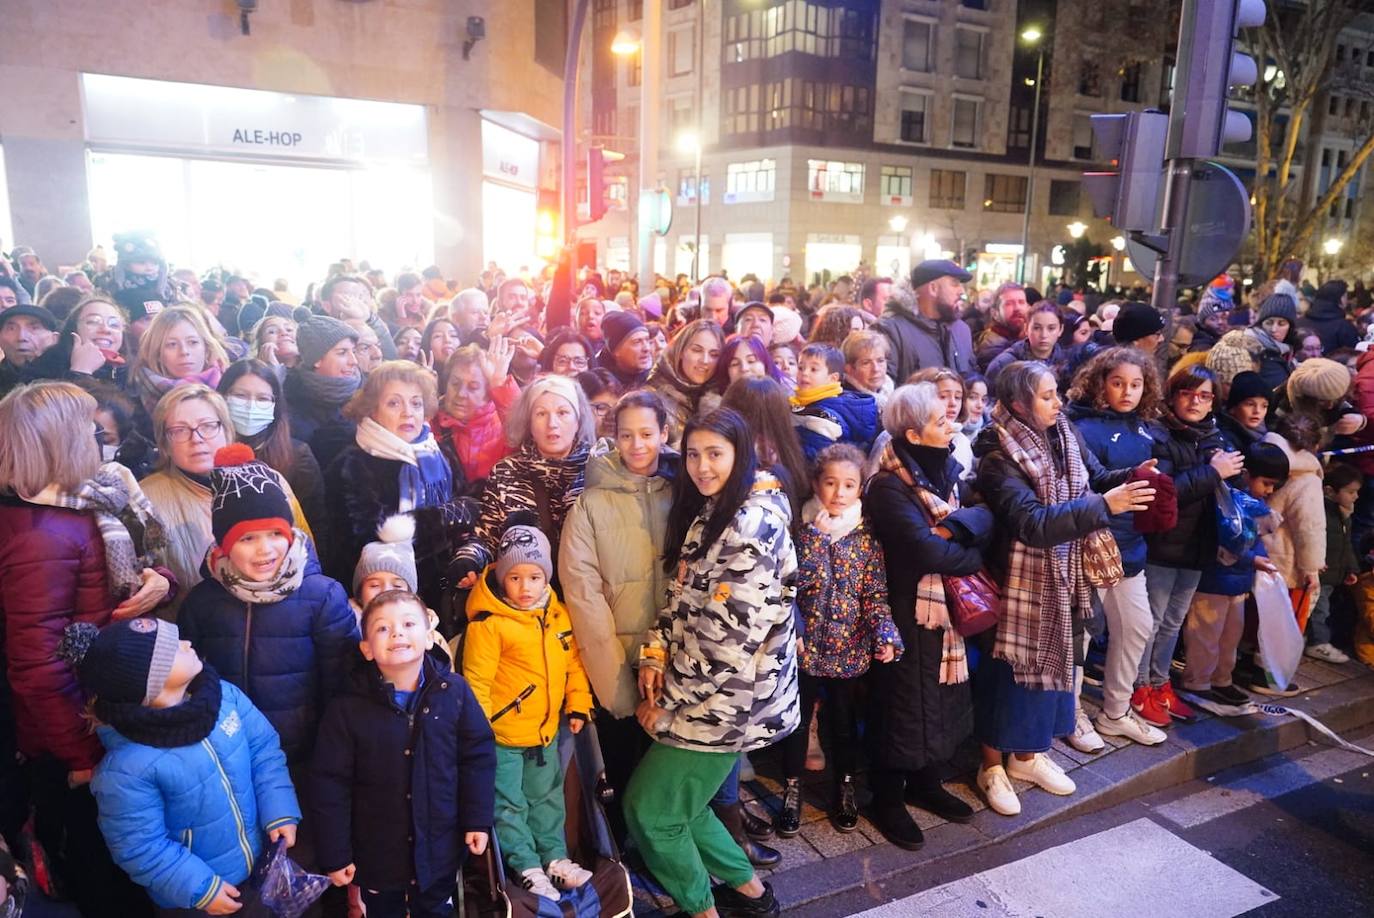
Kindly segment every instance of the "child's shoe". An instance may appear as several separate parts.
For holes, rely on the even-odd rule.
[[[1336,664],[1342,664],[1350,661],[1350,657],[1327,641],[1326,643],[1310,645],[1305,649],[1305,656],[1325,662]]]
[[[1171,719],[1186,723],[1190,723],[1197,719],[1196,712],[1178,697],[1174,690],[1171,682],[1167,681],[1162,685],[1152,689],[1153,696],[1159,705],[1167,711]]]
[[[573,889],[581,886],[592,880],[593,874],[570,859],[556,859],[548,864],[546,871],[548,877],[552,882],[554,886],[560,889]]]
[[[1135,689],[1130,701],[1132,709],[1149,725],[1162,728],[1168,726],[1172,721],[1169,711],[1162,706],[1151,688],[1147,685],[1142,685]]]
[[[525,888],[535,895],[557,902],[560,898],[560,894],[543,870],[536,868],[531,868],[521,872],[522,881]]]
[[[788,838],[796,836],[800,831],[802,802],[800,780],[796,778],[791,778],[786,781],[784,789],[782,806],[774,821],[774,827],[778,836]]]

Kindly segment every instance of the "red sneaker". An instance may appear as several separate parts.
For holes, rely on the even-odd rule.
[[[1187,723],[1196,719],[1196,712],[1176,695],[1171,684],[1167,682],[1162,685],[1152,689],[1152,694],[1160,706],[1165,709],[1172,718]]]
[[[1162,728],[1168,726],[1172,721],[1169,711],[1162,706],[1150,686],[1140,686],[1135,689],[1131,699],[1131,705],[1134,711],[1144,720],[1151,725]]]

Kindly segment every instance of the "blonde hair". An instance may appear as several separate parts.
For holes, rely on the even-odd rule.
[[[841,348],[846,365],[853,365],[861,358],[872,351],[881,350],[884,356],[888,356],[888,339],[883,335],[868,329],[850,332],[843,340]]]
[[[225,400],[217,391],[205,385],[197,383],[177,386],[165,393],[156,405],[152,417],[155,441],[159,449],[158,470],[172,470],[170,443],[166,436],[166,428],[169,415],[183,403],[200,399],[208,404],[222,423],[227,445],[236,442],[236,433]]]
[[[216,365],[221,369],[226,368],[230,362],[223,346],[212,332],[201,311],[196,307],[188,305],[171,306],[158,314],[140,338],[139,350],[130,375],[137,380],[140,368],[147,367],[161,376],[166,376],[160,361],[162,347],[167,336],[176,325],[182,322],[190,324],[203,341],[206,351],[206,366]]]
[[[388,383],[398,382],[415,386],[421,390],[426,421],[433,416],[439,406],[434,373],[409,360],[390,360],[378,364],[367,376],[364,384],[342,408],[343,416],[357,424],[377,411],[383,392]]]
[[[960,410],[955,421],[961,424],[967,421],[968,411],[967,402],[964,396],[964,383],[962,377],[952,369],[945,367],[928,367],[917,371],[908,378],[907,383],[915,383],[928,382],[934,384],[938,388],[938,384],[943,381],[952,381],[959,385],[962,400]]]
[[[100,464],[100,455],[94,434],[95,398],[79,387],[67,382],[45,381],[17,387],[0,401],[0,469],[0,489],[24,498],[36,495],[51,484],[69,493],[93,475]]]

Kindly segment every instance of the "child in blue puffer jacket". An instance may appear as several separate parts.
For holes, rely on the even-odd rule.
[[[97,732],[107,751],[93,773],[92,788],[98,807],[98,822],[115,862],[163,908],[201,910],[213,915],[228,914],[240,908],[238,885],[248,878],[266,840],[294,845],[300,811],[275,730],[242,692],[204,665],[173,623],[145,617],[110,624],[102,632],[85,623],[69,627],[62,654],[75,664],[99,725]]]
[[[215,542],[205,560],[206,577],[191,592],[181,608],[178,623],[182,634],[225,681],[242,689],[276,729],[289,762],[294,766],[308,761],[327,702],[341,689],[356,655],[359,632],[344,586],[323,574],[308,537],[294,525],[292,509],[276,475],[242,443],[219,449],[211,475],[211,527]]]

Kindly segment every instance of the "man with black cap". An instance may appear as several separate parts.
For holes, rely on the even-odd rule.
[[[12,306],[0,312],[0,351],[3,355],[3,360],[0,364],[0,397],[16,386],[30,380],[24,369],[56,342],[58,322],[48,310],[42,307],[24,304]]]
[[[1140,302],[1130,302],[1123,305],[1113,323],[1112,334],[1119,345],[1135,347],[1153,356],[1163,339],[1165,323],[1163,318],[1157,310],[1149,304]]]
[[[601,324],[605,345],[599,357],[600,365],[610,371],[626,390],[642,385],[654,363],[649,330],[636,314],[626,311],[618,311],[607,314]]]
[[[905,290],[895,289],[882,317],[873,326],[873,330],[883,335],[889,342],[888,372],[898,386],[913,373],[925,367],[944,366],[962,374],[974,370],[971,332],[959,315],[964,292],[963,284],[972,279],[972,275],[950,260],[926,260],[912,270],[910,279],[914,302]]]

